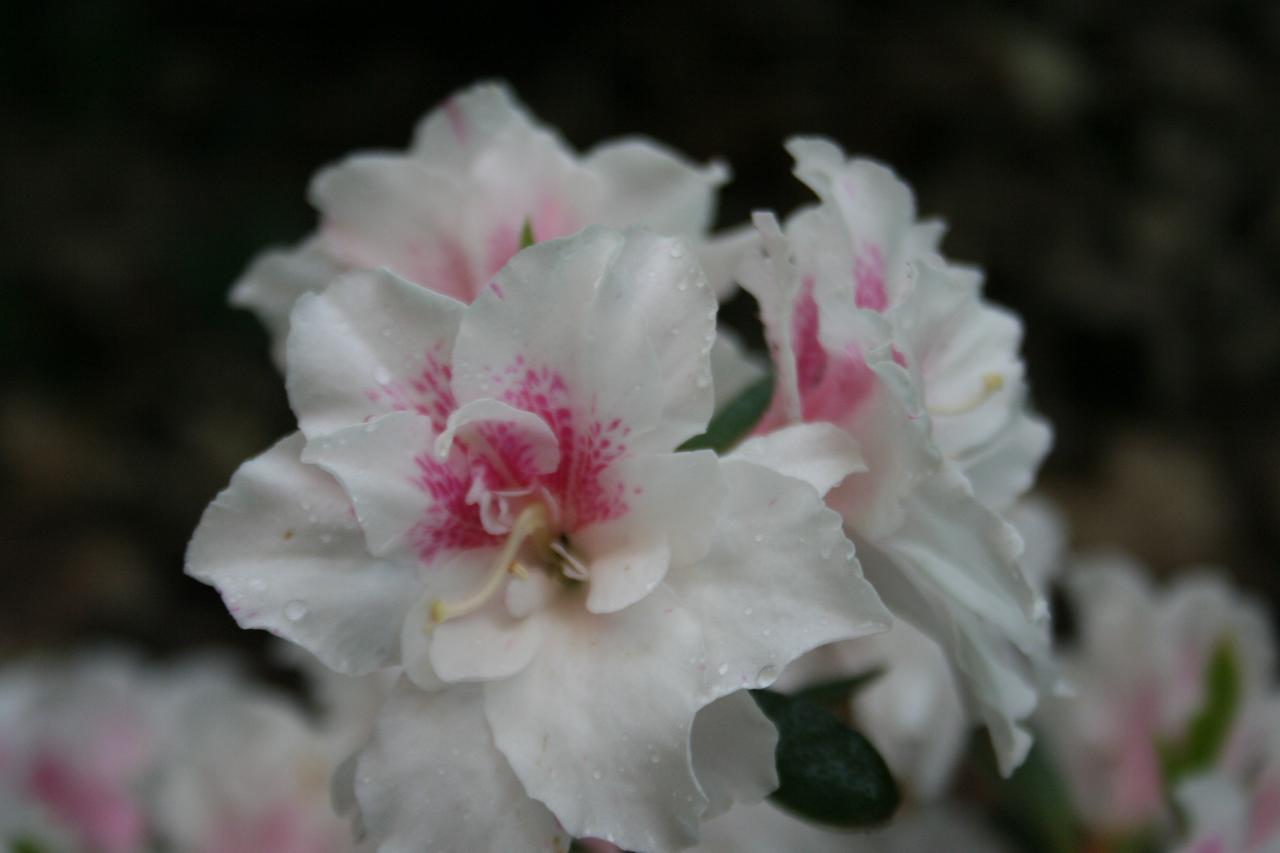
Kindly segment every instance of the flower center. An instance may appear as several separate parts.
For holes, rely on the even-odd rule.
[[[491,568],[482,584],[466,597],[452,601],[434,599],[429,606],[431,624],[437,624],[472,613],[484,606],[502,587],[509,577],[527,578],[531,567],[535,571],[559,572],[567,581],[585,581],[588,577],[588,567],[571,549],[567,540],[562,536],[557,537],[552,517],[544,503],[535,501],[528,504],[519,512]]]
[[[967,414],[975,410],[1003,388],[1006,380],[1002,374],[992,372],[983,375],[981,388],[969,399],[949,405],[930,405],[926,408],[931,416],[954,416]]]

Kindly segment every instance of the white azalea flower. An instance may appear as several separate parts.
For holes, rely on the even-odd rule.
[[[1156,590],[1132,561],[1116,555],[1099,555],[1082,559],[1065,580],[1078,620],[1078,642],[1061,653],[1065,674],[1075,694],[1047,702],[1040,717],[1040,729],[1067,782],[1079,813],[1090,828],[1102,832],[1120,832],[1166,820],[1165,793],[1158,743],[1178,740],[1204,700],[1206,666],[1218,645],[1229,642],[1241,672],[1241,714],[1219,765],[1236,773],[1245,770],[1256,757],[1266,726],[1251,722],[1272,686],[1273,646],[1265,614],[1209,573],[1179,577],[1167,590]]]
[[[692,764],[689,745],[695,713],[722,695],[772,683],[786,663],[815,646],[884,629],[889,617],[860,571],[838,519],[808,486],[748,460],[720,461],[711,452],[671,452],[705,427],[713,404],[708,360],[716,305],[686,241],[593,227],[568,240],[539,244],[518,254],[470,307],[384,272],[352,275],[300,303],[291,320],[288,385],[302,431],[244,466],[207,512],[189,550],[189,572],[218,586],[243,627],[266,627],[304,646],[334,668],[354,675],[401,663],[409,680],[388,703],[355,778],[366,829],[389,849],[535,849],[560,832],[613,837],[631,849],[670,850],[694,841],[699,817],[718,800],[717,780],[742,774]],[[758,749],[759,779],[772,779],[772,750]]]
[[[898,817],[886,828],[868,832],[840,831],[805,822],[768,803],[736,807],[730,813],[707,822],[703,839],[691,853],[776,853],[780,851],[801,851],[805,853],[918,853],[922,851],[952,850],[967,853],[995,853],[1010,849],[977,820],[953,807],[935,806]],[[620,853],[617,847],[591,838],[583,843],[589,853]]]
[[[9,843],[22,839],[41,845],[63,844],[67,848],[124,853],[142,848],[150,833],[146,786],[157,765],[161,742],[158,714],[148,701],[155,687],[135,663],[117,654],[99,654],[60,668],[46,662],[7,672],[0,681],[0,800],[6,804],[0,812],[0,842]]]
[[[975,722],[965,705],[951,665],[937,641],[900,619],[889,632],[831,645],[811,652],[790,666],[778,683],[781,689],[790,691],[877,671],[872,681],[853,690],[849,709],[856,728],[876,746],[900,784],[918,800],[935,801],[944,795],[965,752],[969,732]],[[1022,500],[1007,514],[1026,544],[1022,564],[1036,589],[1043,594],[1061,562],[1066,542],[1060,517],[1046,499],[1033,497]]]
[[[339,756],[336,741],[301,717],[296,707],[226,677],[197,679],[183,687],[181,678],[167,684],[166,749],[155,786],[154,828],[167,849],[212,853],[267,850],[283,853],[340,853],[353,849],[351,822],[336,815],[330,802],[330,778]]]
[[[869,161],[849,160],[830,142],[798,138],[787,145],[796,159],[796,174],[818,194],[823,204],[794,215],[783,232],[769,214],[756,215],[764,253],[744,263],[739,280],[759,301],[777,377],[773,402],[759,429],[764,433],[797,421],[834,423],[855,440],[865,466],[834,486],[826,500],[843,515],[870,577],[893,611],[939,642],[959,674],[964,699],[990,730],[1003,771],[1008,772],[1024,757],[1031,739],[1020,724],[1035,708],[1038,681],[1048,681],[1047,607],[1019,569],[1020,538],[1000,516],[1029,485],[1050,440],[1046,425],[1027,414],[1017,319],[981,301],[979,274],[947,263],[936,253],[941,227],[916,221],[911,191],[888,170]]]
[[[316,175],[309,194],[322,219],[317,233],[293,248],[272,250],[257,258],[232,290],[232,303],[253,309],[271,330],[281,362],[290,309],[301,294],[320,291],[341,271],[387,267],[406,279],[464,302],[472,301],[519,248],[526,223],[537,241],[567,236],[590,224],[614,226],[643,225],[668,235],[704,236],[714,213],[716,188],[728,177],[723,165],[697,166],[657,143],[638,138],[608,142],[579,157],[554,131],[537,123],[507,87],[484,82],[455,94],[421,121],[407,153],[361,153]],[[726,239],[708,247],[708,257],[724,268],[736,257],[735,241]]]

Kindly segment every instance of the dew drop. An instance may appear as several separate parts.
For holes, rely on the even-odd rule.
[[[389,384],[392,380],[392,377],[389,371],[384,367],[379,366],[374,371],[374,378],[377,383],[383,385]]]
[[[592,771],[592,778],[596,780],[601,780],[603,775],[601,771],[597,769]]]
[[[296,622],[302,619],[306,615],[307,607],[303,601],[294,599],[286,603],[284,607],[284,612],[285,618],[291,622]]]
[[[682,257],[684,253],[683,246],[679,243],[675,243],[671,246],[669,254],[671,258],[677,259]]]
[[[726,675],[729,669],[728,663],[722,663],[717,670],[718,674],[722,676]]]
[[[757,680],[759,683],[770,682],[778,676],[778,668],[771,664],[765,666],[760,669],[757,675]]]

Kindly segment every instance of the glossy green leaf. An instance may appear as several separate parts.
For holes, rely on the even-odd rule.
[[[874,826],[888,820],[897,809],[899,802],[898,788],[881,756],[863,736],[846,725],[831,711],[815,702],[766,690],[757,690],[752,693],[760,707],[778,728],[779,740],[776,755],[780,786],[771,796],[774,802],[805,819],[841,828],[858,828]]]
[[[746,436],[758,422],[768,408],[772,398],[773,388],[773,376],[765,376],[750,385],[729,402],[712,418],[705,432],[690,439],[680,446],[679,450],[691,450],[710,449],[723,454]]]

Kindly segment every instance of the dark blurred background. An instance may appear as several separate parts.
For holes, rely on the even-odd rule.
[[[1124,3],[1066,0],[987,5],[796,0],[786,3],[501,4],[472,0],[409,19],[371,5],[159,3],[3,3],[0,7],[0,534],[2,547],[0,655],[111,637],[161,651],[214,641],[256,646],[262,638],[235,629],[214,591],[182,576],[183,549],[201,511],[239,463],[292,427],[283,389],[255,319],[226,306],[227,287],[264,244],[296,241],[315,224],[303,194],[311,172],[357,148],[404,146],[417,118],[452,90],[480,77],[505,76],[532,109],[577,146],[642,131],[699,158],[726,157],[737,175],[722,195],[722,225],[742,220],[754,206],[786,210],[806,198],[779,143],[793,132],[819,132],[890,163],[915,187],[922,212],[949,220],[948,254],[986,267],[990,296],[1022,313],[1036,403],[1057,425],[1058,438],[1042,486],[1067,512],[1075,544],[1119,543],[1163,573],[1197,561],[1227,564],[1246,586],[1280,602],[1280,3],[1168,0],[1154,17]]]

